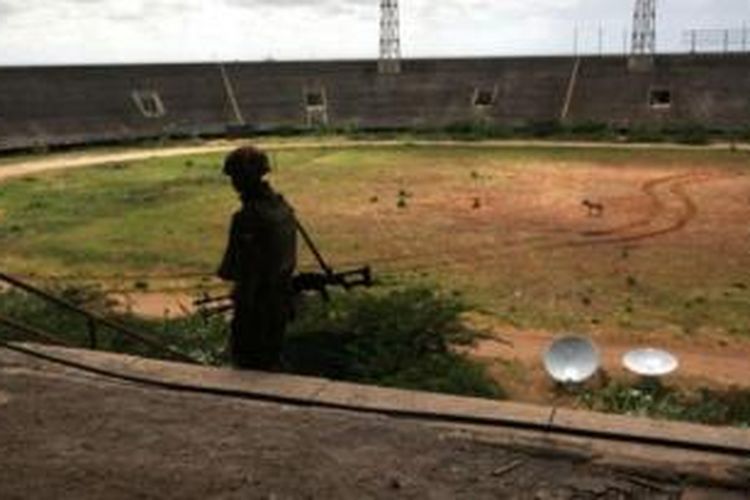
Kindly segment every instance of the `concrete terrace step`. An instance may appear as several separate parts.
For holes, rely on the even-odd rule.
[[[475,425],[472,419],[509,424],[510,428],[503,430],[536,441],[583,444],[597,453],[618,448],[627,455],[629,450],[635,450],[635,456],[661,456],[669,462],[676,452],[688,466],[692,455],[699,470],[707,454],[698,451],[672,450],[620,441],[613,443],[603,439],[587,437],[584,433],[602,431],[649,439],[673,439],[693,446],[728,447],[749,450],[745,457],[712,457],[709,462],[737,465],[737,461],[750,465],[750,430],[735,428],[711,427],[691,424],[595,413],[567,409],[370,386],[311,377],[190,365],[111,353],[28,344],[18,345],[40,353],[125,376],[141,378],[181,386],[188,386],[240,397],[257,397],[286,404],[337,409],[357,408],[367,412],[400,413],[408,417],[423,414],[435,416],[434,423],[444,419],[446,424],[458,424],[492,432],[494,426]],[[0,371],[6,365],[30,366],[46,370],[61,370],[44,361],[15,354],[10,356],[0,354]],[[563,436],[546,430],[573,431],[574,435]],[[642,455],[645,448],[652,450]]]

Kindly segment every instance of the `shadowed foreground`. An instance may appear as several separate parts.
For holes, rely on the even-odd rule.
[[[592,453],[563,451],[550,444],[544,449],[510,446],[494,435],[405,421],[145,389],[59,369],[0,350],[0,442],[4,443],[0,467],[0,498],[32,498],[418,498],[701,498],[698,490],[686,486],[691,481],[660,470],[633,463],[627,468],[608,466]],[[705,498],[742,498],[738,491],[712,489]]]

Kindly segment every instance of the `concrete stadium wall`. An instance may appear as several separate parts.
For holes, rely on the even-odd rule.
[[[301,63],[249,65],[237,65],[227,68],[237,89],[237,98],[247,121],[264,129],[276,125],[300,126],[308,124],[304,95],[306,90],[323,91],[327,102],[326,112],[329,125],[372,128],[444,126],[456,123],[470,122],[483,117],[493,121],[515,123],[556,119],[562,104],[572,62],[561,58],[541,58],[535,59],[457,60],[408,60],[403,63],[403,72],[399,75],[378,75],[375,62]],[[476,110],[471,101],[477,87],[496,93],[495,105],[485,110]]]
[[[579,70],[578,81],[571,100],[569,118],[573,121],[590,121],[619,124],[629,126],[642,124],[661,125],[685,123],[696,123],[719,128],[750,126],[750,54],[709,56],[693,55],[658,57],[651,69],[629,69],[622,59],[604,58],[591,58],[583,60]],[[649,95],[652,90],[668,90],[671,94],[671,105],[667,107],[649,106]]]
[[[176,134],[205,133],[211,130],[223,131],[228,117],[228,110],[218,70],[209,66],[190,65],[156,66],[14,68],[0,69],[0,148],[7,149],[40,145],[58,145],[152,137],[172,133]],[[166,112],[161,117],[146,117],[140,111],[133,98],[133,92],[156,91]]]
[[[749,126],[750,120],[750,55],[658,56],[651,67],[632,68],[625,57],[566,57],[406,60],[400,75],[378,75],[376,61],[233,63],[55,67],[22,67],[0,68],[0,150],[43,145],[60,145],[176,135],[220,134],[243,121],[248,127],[263,130],[285,127],[301,128],[326,124],[333,127],[370,128],[438,127],[479,121],[512,126],[563,119],[570,122],[601,122],[625,126],[695,123],[719,127]],[[133,93],[156,94],[161,113],[146,115]],[[651,106],[651,91],[669,92],[670,105]],[[306,92],[324,97],[325,106],[307,106]],[[477,90],[493,97],[489,105],[474,106]]]

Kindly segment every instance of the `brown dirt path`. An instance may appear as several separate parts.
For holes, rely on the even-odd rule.
[[[155,158],[161,158],[184,155],[201,154],[226,151],[232,147],[228,144],[220,143],[210,143],[205,145],[190,147],[176,147],[160,149],[140,149],[129,151],[102,153],[98,152],[71,154],[52,155],[39,159],[25,160],[15,163],[11,163],[0,167],[0,181],[12,178],[31,175],[48,171],[72,169],[109,163],[125,162]]]
[[[342,138],[332,138],[317,140],[293,140],[252,141],[255,145],[268,150],[289,149],[359,147],[380,147],[413,145],[443,147],[488,148],[515,148],[519,147],[552,148],[608,149],[612,148],[640,150],[648,149],[669,150],[694,150],[698,149],[721,150],[728,150],[731,145],[720,143],[704,146],[687,146],[675,144],[640,144],[574,141],[494,140],[474,142],[443,140],[350,140]],[[134,161],[152,158],[161,158],[197,154],[219,153],[228,151],[251,140],[218,140],[195,146],[172,146],[161,148],[139,148],[116,152],[94,152],[53,154],[40,158],[23,160],[0,165],[0,181],[16,177],[31,175],[47,171],[77,168],[109,163]],[[736,150],[750,151],[750,144],[738,144]]]
[[[704,182],[719,177],[716,173],[708,174],[703,174],[699,172],[690,172],[685,174],[673,175],[645,181],[640,189],[648,200],[650,207],[646,217],[631,221],[623,225],[601,230],[586,231],[580,234],[587,237],[594,237],[618,235],[622,236],[627,231],[653,224],[656,218],[667,213],[667,206],[658,190],[662,185],[666,185],[672,195],[680,196],[685,205],[686,210],[681,214],[675,227],[684,227],[696,214],[697,210],[693,210],[694,204],[690,198],[685,194],[682,186],[686,183]],[[679,193],[675,189],[682,189]]]

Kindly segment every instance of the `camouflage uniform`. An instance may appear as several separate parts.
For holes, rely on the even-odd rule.
[[[233,215],[227,248],[218,272],[219,277],[235,283],[232,295],[234,308],[229,345],[233,364],[239,368],[272,369],[279,365],[286,324],[290,317],[292,296],[291,281],[296,265],[296,225],[293,210],[280,195],[264,182],[258,182],[249,192],[241,190],[235,182],[242,199],[242,208]]]

